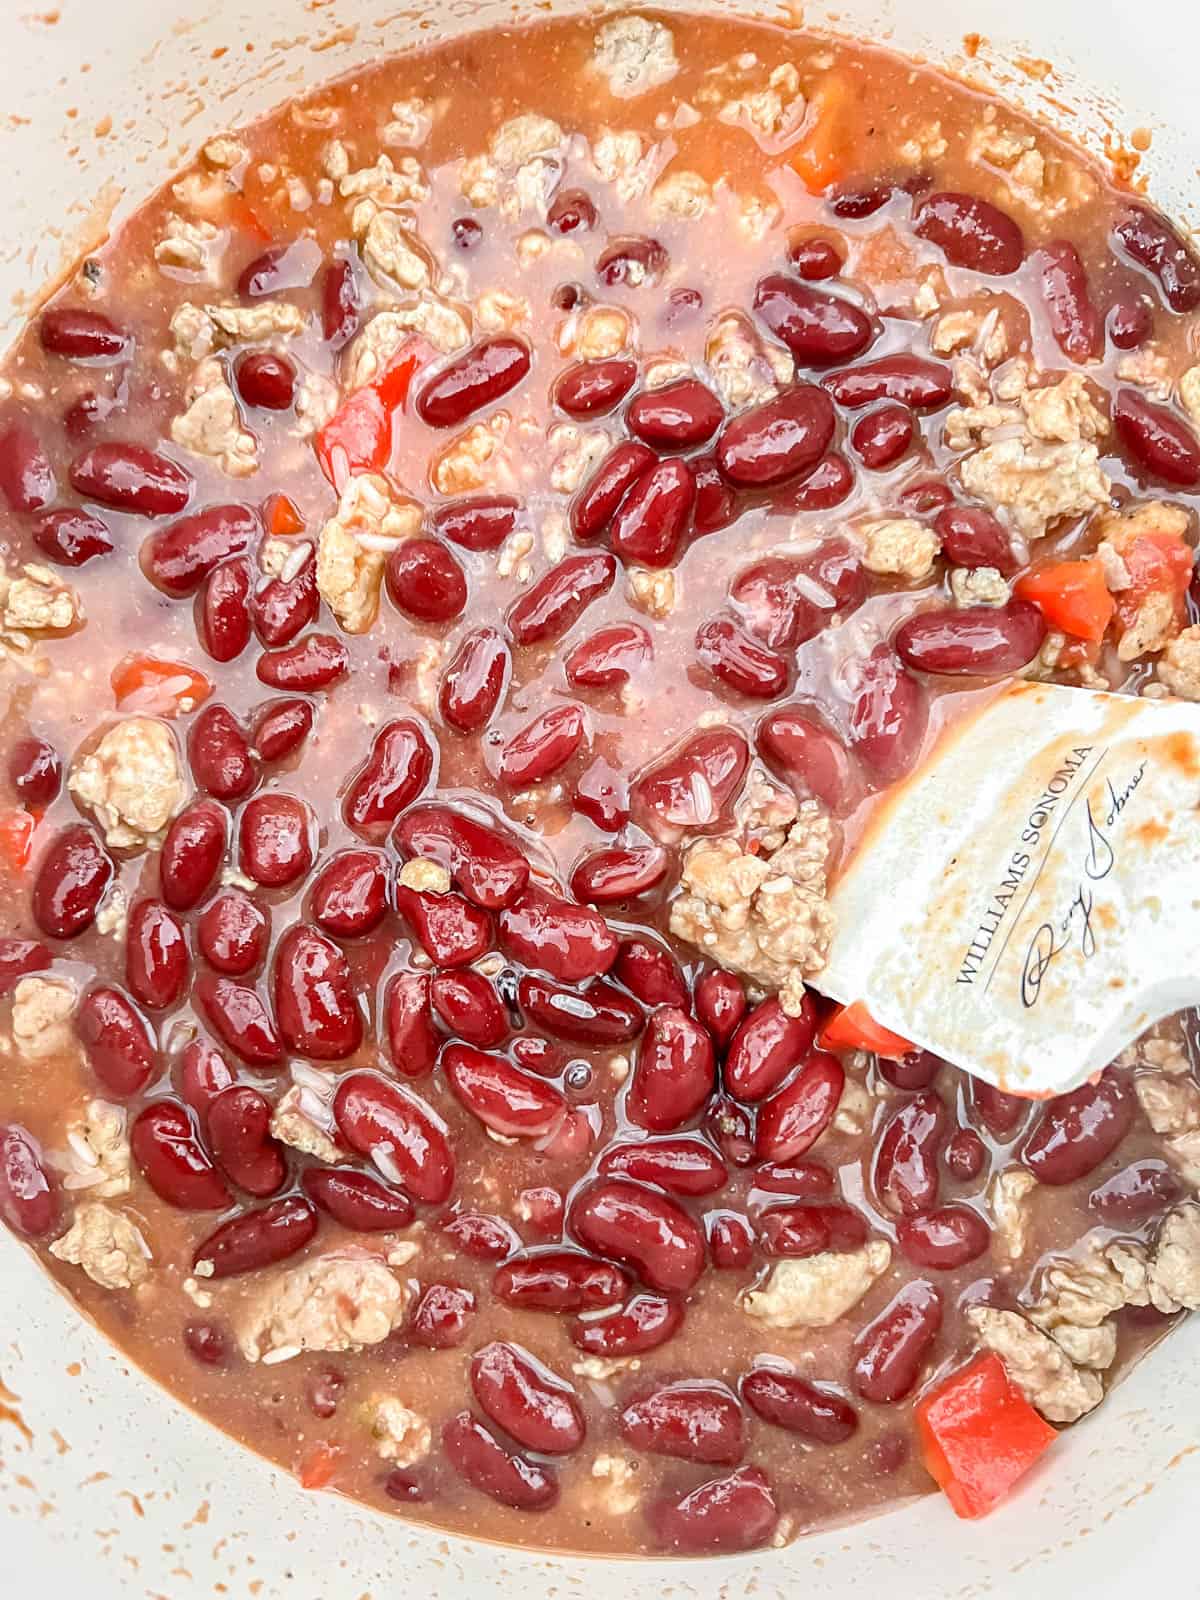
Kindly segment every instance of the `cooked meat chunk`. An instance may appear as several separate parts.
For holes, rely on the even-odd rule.
[[[317,589],[346,633],[365,633],[376,617],[386,555],[400,540],[419,532],[422,512],[414,502],[395,500],[386,479],[373,475],[352,476],[342,492],[336,515],[324,525],[317,545]]]
[[[247,1361],[280,1362],[306,1350],[347,1351],[382,1342],[403,1319],[409,1296],[407,1288],[378,1256],[348,1251],[320,1256],[280,1273],[252,1302],[238,1330],[239,1345]]]
[[[394,1395],[375,1395],[368,1401],[366,1409],[367,1424],[379,1456],[402,1468],[411,1466],[428,1455],[431,1447],[432,1433],[429,1423]]]
[[[78,1001],[76,985],[70,979],[29,976],[18,981],[13,994],[12,1017],[12,1045],[18,1059],[30,1064],[74,1055],[78,1051],[72,1021]]]
[[[890,519],[869,525],[864,529],[865,541],[863,563],[869,571],[886,576],[898,576],[916,582],[930,575],[941,544],[934,531],[925,524],[912,519]]]
[[[335,1165],[345,1160],[345,1155],[331,1135],[334,1125],[332,1112],[314,1092],[300,1085],[294,1085],[282,1097],[275,1108],[270,1125],[270,1134],[283,1144],[314,1157],[325,1165]]]
[[[596,33],[593,67],[607,82],[609,93],[620,98],[636,97],[668,81],[678,70],[672,33],[661,23],[634,14],[610,19]]]
[[[1173,696],[1190,701],[1200,700],[1200,626],[1191,626],[1168,642],[1157,663],[1156,674],[1158,679]]]
[[[193,375],[187,394],[187,409],[171,422],[171,436],[178,445],[195,454],[211,458],[230,477],[245,477],[253,474],[258,468],[258,440],[244,426],[238,402],[220,361],[214,357],[200,363]]]
[[[823,1252],[806,1258],[777,1260],[762,1288],[748,1292],[741,1303],[746,1314],[774,1328],[827,1327],[841,1318],[858,1303],[891,1263],[891,1249],[885,1240],[874,1239],[860,1249],[848,1252]]]
[[[1100,1403],[1104,1388],[1096,1373],[1076,1367],[1064,1350],[1052,1339],[1016,1312],[976,1305],[967,1311],[967,1320],[975,1330],[981,1345],[999,1355],[1010,1378],[1049,1422],[1072,1423]]]
[[[150,1270],[149,1251],[139,1230],[127,1215],[98,1203],[86,1202],[77,1208],[68,1231],[49,1245],[50,1252],[61,1261],[81,1267],[90,1279],[102,1288],[110,1290],[129,1289],[144,1281]]]
[[[176,743],[166,724],[152,717],[130,716],[110,727],[90,753],[77,758],[67,782],[78,803],[92,812],[104,831],[107,844],[118,849],[142,849],[159,842],[172,817],[182,808],[186,794]]]
[[[66,1135],[69,1157],[73,1159],[74,1167],[63,1179],[64,1188],[84,1190],[94,1199],[112,1198],[128,1192],[131,1186],[131,1153],[127,1131],[127,1117],[124,1108],[100,1099],[92,1099],[85,1108],[81,1117],[67,1126]]]

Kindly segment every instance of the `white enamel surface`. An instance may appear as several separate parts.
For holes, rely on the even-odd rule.
[[[137,1375],[63,1301],[20,1247],[0,1230],[0,1374],[33,1438],[0,1419],[0,1596],[102,1599],[228,1595],[235,1600],[468,1600],[494,1594],[532,1600],[728,1600],[752,1593],[763,1600],[874,1595],[886,1600],[1072,1595],[1108,1600],[1156,1585],[1176,1593],[1194,1590],[1191,1520],[1200,1486],[1200,1392],[1194,1372],[1200,1326],[1179,1332],[1087,1423],[1071,1432],[1016,1502],[981,1525],[958,1524],[939,1502],[753,1558],[700,1565],[560,1561],[447,1539],[300,1489],[196,1420]],[[6,191],[0,223],[0,332],[17,324],[20,297],[33,294],[115,181],[133,204],[206,137],[273,105],[296,88],[422,38],[422,20],[443,32],[514,14],[507,5],[401,7],[379,0],[58,0],[7,0],[0,38],[0,140]],[[968,27],[989,39],[972,69],[1033,54],[1076,74],[1047,84],[1007,72],[1034,105],[1045,92],[1083,111],[1085,132],[1102,137],[1105,105],[1120,104],[1119,127],[1153,129],[1152,192],[1186,215],[1200,141],[1193,85],[1200,21],[1184,0],[1111,13],[1087,0],[974,0],[969,8],[916,0],[892,8],[866,0],[838,6],[836,24],[952,60]],[[809,23],[828,20],[810,6]]]

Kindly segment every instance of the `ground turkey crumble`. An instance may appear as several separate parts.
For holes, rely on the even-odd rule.
[[[616,18],[604,24],[596,33],[593,67],[606,81],[609,91],[614,97],[633,98],[665,83],[676,74],[678,67],[672,33],[661,23],[638,15]]]
[[[76,800],[93,814],[105,832],[105,842],[113,848],[142,849],[160,841],[168,824],[182,807],[186,794],[177,748],[169,728],[159,720],[144,716],[131,716],[109,728],[92,751],[76,759],[67,783]]]
[[[800,1259],[782,1259],[774,1264],[763,1287],[748,1292],[741,1303],[746,1315],[775,1328],[824,1327],[835,1323],[857,1304],[891,1263],[891,1248],[885,1240],[875,1238],[858,1250],[841,1252],[828,1251]]]
[[[375,475],[352,476],[342,492],[336,515],[324,525],[318,542],[316,586],[345,632],[355,634],[366,632],[376,617],[387,552],[400,541],[417,533],[421,524],[421,509],[413,502],[394,501],[387,480]]]
[[[270,1283],[252,1305],[238,1331],[239,1346],[247,1361],[278,1362],[307,1350],[340,1352],[380,1343],[403,1321],[409,1297],[407,1288],[378,1256],[348,1252],[320,1256],[283,1273]]]
[[[11,1040],[13,1052],[19,1061],[29,1064],[61,1058],[74,1052],[76,1045],[72,1022],[78,999],[77,988],[71,980],[63,978],[26,977],[19,981],[14,990],[11,1026]]]
[[[116,1290],[132,1288],[144,1281],[150,1271],[149,1252],[140,1232],[128,1216],[96,1202],[86,1202],[77,1208],[69,1230],[49,1246],[50,1253],[65,1263],[80,1266],[90,1279],[103,1289]]]
[[[366,1407],[366,1422],[379,1456],[401,1468],[410,1467],[429,1454],[432,1442],[432,1431],[428,1422],[394,1395],[378,1395],[371,1398]]]

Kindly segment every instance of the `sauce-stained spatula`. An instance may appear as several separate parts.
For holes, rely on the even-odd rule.
[[[1018,683],[942,737],[924,764],[881,804],[830,893],[838,926],[826,968],[814,981],[819,990],[844,1003],[863,1001],[875,1021],[995,1085],[1030,1096],[1064,1093],[1101,1069],[1153,1021],[1200,1000],[1200,705],[1174,700],[1151,700],[1034,683]]]

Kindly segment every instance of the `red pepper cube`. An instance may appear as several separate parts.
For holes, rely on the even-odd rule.
[[[996,1506],[1058,1436],[1056,1431],[1038,1413],[1009,1378],[1000,1357],[989,1353],[977,1358],[924,1397],[916,1408],[916,1421],[925,1467],[944,1491],[958,1517],[980,1518]]]

